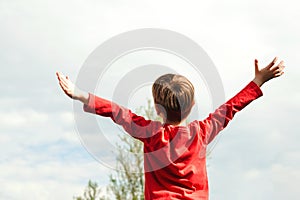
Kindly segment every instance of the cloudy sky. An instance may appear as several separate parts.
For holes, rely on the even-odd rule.
[[[184,2],[171,0],[158,1],[132,0],[62,0],[26,0],[0,0],[0,39],[1,43],[0,64],[2,71],[0,75],[0,146],[1,150],[0,163],[0,199],[71,199],[75,195],[81,194],[88,180],[96,180],[102,187],[108,184],[108,175],[113,171],[96,161],[84,148],[76,131],[73,113],[73,102],[65,97],[58,86],[55,75],[57,69],[69,75],[71,79],[75,80],[84,62],[93,50],[111,37],[127,31],[142,28],[158,28],[171,30],[183,34],[199,44],[208,54],[215,64],[220,74],[227,99],[236,93],[253,78],[253,61],[256,57],[262,66],[266,65],[275,55],[286,61],[286,73],[281,77],[262,86],[264,96],[239,113],[229,126],[218,139],[208,162],[208,168],[211,200],[223,200],[282,199],[297,200],[300,194],[298,187],[300,183],[300,148],[298,144],[300,138],[298,129],[300,106],[299,78],[300,74],[299,48],[300,32],[298,21],[300,17],[297,1],[290,0],[280,1],[205,1],[193,0]]]

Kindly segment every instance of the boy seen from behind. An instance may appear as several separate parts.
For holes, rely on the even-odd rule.
[[[241,110],[254,100],[262,96],[262,92],[260,88],[264,83],[283,74],[284,65],[283,61],[276,65],[277,57],[263,69],[259,69],[257,60],[255,60],[255,77],[249,84],[231,99],[222,105],[202,121],[195,120],[187,125],[182,124],[189,114],[194,104],[194,88],[191,82],[183,76],[175,74],[167,74],[163,75],[156,80],[152,87],[152,92],[157,114],[162,117],[163,122],[147,120],[143,117],[133,113],[128,109],[121,106],[115,103],[79,89],[66,77],[60,73],[56,73],[61,87],[65,94],[74,99],[82,102],[84,111],[111,118],[116,123],[120,125],[133,137],[143,142],[144,146],[145,193],[145,200],[164,200],[168,199],[181,200],[208,200],[208,181],[206,167],[206,147],[216,136],[223,129],[224,129],[237,112]]]

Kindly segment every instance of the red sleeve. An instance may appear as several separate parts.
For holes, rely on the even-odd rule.
[[[154,127],[152,126],[156,125],[158,125],[150,120],[145,120],[144,118],[133,113],[128,109],[108,100],[101,98],[92,94],[89,94],[89,102],[83,106],[84,111],[87,112],[93,113],[98,115],[106,117],[110,117],[115,123],[121,125],[124,129],[127,132],[132,136],[138,139],[143,140],[143,138],[145,138],[150,137],[153,131],[152,131]]]
[[[208,144],[212,141],[219,132],[224,129],[237,112],[240,111],[250,103],[254,100],[258,98],[263,95],[261,90],[252,80],[247,86],[232,98],[224,104],[222,105],[212,113],[204,120],[199,122],[201,129],[202,138],[205,143]]]

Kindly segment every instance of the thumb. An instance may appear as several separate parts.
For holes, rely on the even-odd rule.
[[[255,73],[259,72],[258,61],[259,60],[255,59]]]

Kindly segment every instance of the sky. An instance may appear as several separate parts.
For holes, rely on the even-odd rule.
[[[142,28],[152,28],[167,29],[183,34],[201,46],[213,61],[221,77],[226,99],[231,97],[253,79],[254,73],[253,59],[257,58],[262,68],[276,56],[285,61],[286,68],[284,76],[263,85],[262,89],[264,96],[252,103],[237,115],[216,141],[215,146],[208,160],[208,171],[211,200],[248,200],[283,199],[296,200],[300,193],[297,187],[300,183],[300,138],[298,129],[300,106],[299,78],[300,74],[298,57],[299,53],[300,29],[298,24],[299,14],[299,3],[293,0],[277,1],[234,1],[209,1],[193,0],[189,1],[167,0],[162,1],[130,0],[62,0],[26,0],[0,0],[0,41],[1,45],[0,62],[1,69],[0,80],[0,146],[1,150],[0,163],[0,199],[72,199],[73,196],[82,194],[89,179],[96,181],[104,188],[108,182],[108,175],[114,171],[98,162],[92,155],[87,152],[76,130],[72,100],[66,98],[60,89],[55,76],[55,71],[61,71],[75,80],[88,56],[100,45],[112,37],[124,32]],[[207,115],[212,108],[208,98],[203,97],[208,108],[203,107],[201,116]],[[118,66],[111,70],[112,78],[118,71]],[[133,93],[133,97],[140,96]]]

